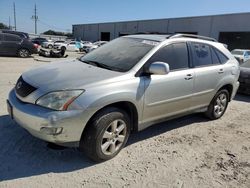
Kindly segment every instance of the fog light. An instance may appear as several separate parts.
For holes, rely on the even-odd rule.
[[[49,135],[57,135],[62,133],[63,129],[62,127],[43,127],[39,130],[43,133]]]

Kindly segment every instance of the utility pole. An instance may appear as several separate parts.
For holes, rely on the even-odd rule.
[[[37,14],[36,3],[35,5],[35,10],[34,8],[35,12],[35,15],[32,16],[32,18],[35,22],[35,34],[37,34],[37,22],[38,18]]]
[[[17,28],[16,27],[16,13],[15,6],[15,2],[13,3],[14,13],[14,24],[15,32]]]
[[[9,15],[9,30],[13,30],[11,28],[10,17]]]

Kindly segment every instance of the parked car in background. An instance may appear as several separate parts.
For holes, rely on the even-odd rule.
[[[60,50],[75,51],[79,51],[80,47],[81,49],[83,45],[81,42],[76,41],[72,41],[68,43],[58,43],[54,44],[54,48]]]
[[[41,45],[43,48],[47,48],[52,49],[54,45],[54,41],[52,40],[48,40],[44,42],[43,41]]]
[[[195,35],[132,35],[119,38],[108,43],[78,59],[66,62],[48,64],[31,70],[22,74],[15,86],[10,92],[7,102],[10,116],[37,138],[60,145],[78,147],[89,157],[95,161],[107,161],[117,155],[126,144],[131,131],[140,131],[156,123],[162,122],[172,118],[194,113],[202,112],[209,118],[213,120],[221,118],[226,111],[228,104],[234,97],[239,85],[239,63],[225,47],[214,39]]]
[[[250,50],[244,49],[236,49],[232,51],[231,52],[235,58],[239,61],[240,64],[245,62],[246,61],[250,59]]]
[[[92,43],[88,41],[88,42],[83,43],[82,47],[79,49],[82,53],[83,52],[87,53],[90,47],[91,48],[93,45],[93,43]]]
[[[239,79],[240,85],[238,92],[241,93],[250,95],[250,60],[247,60],[247,61],[240,65],[240,75]]]
[[[98,41],[94,43],[93,44],[93,45],[88,48],[87,51],[88,52],[90,52],[94,50],[107,43],[107,41]]]
[[[18,35],[20,38],[25,38],[29,39],[29,34],[24,32],[15,31],[9,30],[0,30],[0,33],[6,33]]]
[[[64,40],[56,40],[53,45],[66,43],[66,41]]]
[[[43,42],[47,42],[49,41],[45,38],[33,38],[31,41],[36,44],[41,46]]]
[[[0,33],[0,55],[11,56],[16,56],[22,57],[24,58],[29,56],[34,53],[37,53],[37,46],[30,41],[30,40],[26,38],[22,38],[17,35],[5,33]]]

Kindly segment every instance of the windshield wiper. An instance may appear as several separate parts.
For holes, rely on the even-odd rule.
[[[88,64],[89,64],[102,68],[109,69],[107,70],[119,71],[123,71],[120,69],[115,67],[109,66],[105,64],[100,63],[96,61],[88,60],[79,60]]]

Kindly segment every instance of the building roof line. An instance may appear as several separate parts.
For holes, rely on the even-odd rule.
[[[184,19],[192,19],[197,18],[214,17],[231,16],[236,15],[240,15],[249,14],[250,16],[250,12],[243,12],[241,13],[231,13],[225,14],[209,15],[196,16],[180,17],[165,18],[153,19],[137,20],[120,21],[106,22],[87,23],[85,24],[73,24],[73,26],[86,25],[91,25],[104,24],[108,24],[125,23],[138,22],[155,21],[169,20]]]

